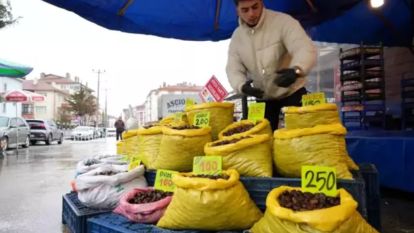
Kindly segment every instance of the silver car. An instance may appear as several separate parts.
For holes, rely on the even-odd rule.
[[[30,127],[30,142],[33,146],[38,141],[43,141],[47,144],[45,145],[50,145],[53,141],[57,141],[59,143],[57,144],[62,144],[64,136],[63,131],[58,128],[55,122],[51,120],[32,119],[30,120],[26,120]]]
[[[26,148],[30,146],[29,131],[29,126],[23,118],[18,117],[14,117],[0,116],[0,148],[4,151],[10,148],[15,148],[21,145]]]

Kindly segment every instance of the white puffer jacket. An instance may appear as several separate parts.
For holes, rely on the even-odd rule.
[[[273,80],[277,77],[276,72],[282,68],[287,68],[296,66],[300,67],[304,74],[307,74],[315,64],[316,60],[316,47],[301,26],[298,21],[286,14],[264,9],[258,24],[254,27],[250,27],[239,19],[239,26],[233,33],[230,44],[228,54],[228,60],[226,70],[230,84],[237,93],[241,93],[241,87],[248,79],[252,79],[254,87],[264,90],[264,99],[280,99],[290,95],[305,85],[306,78],[298,78],[296,82],[286,89],[273,84]]]

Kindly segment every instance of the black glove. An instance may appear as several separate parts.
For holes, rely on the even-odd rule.
[[[253,96],[257,98],[262,98],[264,93],[261,89],[255,88],[251,86],[252,80],[249,80],[242,86],[241,91],[245,94],[249,96]]]
[[[294,68],[290,68],[288,69],[284,69],[277,71],[277,77],[273,80],[274,84],[278,85],[278,86],[286,88],[293,84],[299,76],[299,75]]]

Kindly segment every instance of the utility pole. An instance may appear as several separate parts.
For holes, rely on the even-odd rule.
[[[105,115],[104,119],[105,117],[104,121],[105,119],[104,123],[104,127],[107,128],[108,126],[108,121],[107,106],[107,88],[105,88],[105,113],[104,117]]]
[[[102,70],[98,69],[98,70],[93,69],[92,71],[98,75],[97,90],[97,116],[99,116],[100,102],[99,103],[100,97],[100,75],[106,72],[104,71],[106,70]]]

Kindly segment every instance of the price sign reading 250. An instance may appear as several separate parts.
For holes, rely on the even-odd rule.
[[[307,192],[315,193],[319,192],[323,193],[328,196],[336,196],[337,192],[336,169],[331,167],[315,166],[302,166],[302,191]]]
[[[174,192],[175,188],[175,186],[173,182],[172,181],[172,175],[178,172],[174,171],[158,169],[156,175],[154,186],[155,189],[157,190],[161,190],[167,192]]]
[[[209,126],[210,116],[210,112],[206,111],[202,111],[204,112],[197,112],[195,115],[193,125],[201,127],[207,127]]]
[[[193,173],[196,174],[206,174],[210,175],[221,174],[222,168],[222,157],[220,156],[195,156],[193,162]]]

